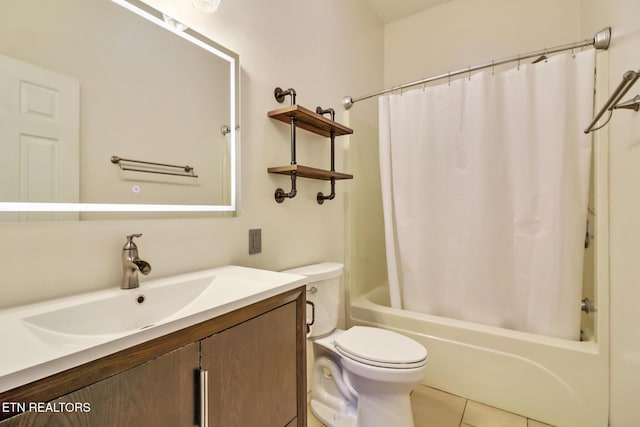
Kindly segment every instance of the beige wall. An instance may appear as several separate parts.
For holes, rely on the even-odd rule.
[[[385,26],[385,86],[389,87],[399,84],[498,59],[579,40],[579,0],[543,0],[534,2],[523,0],[453,0],[439,5],[426,11],[389,24]]]
[[[350,185],[349,203],[347,213],[347,239],[346,255],[350,265],[347,278],[349,297],[354,298],[380,285],[387,283],[384,230],[379,167],[378,144],[377,103],[375,99],[356,104],[350,113],[350,124],[358,133],[358,139],[351,143],[348,155],[349,169],[355,172],[357,178]],[[369,92],[351,92],[350,96],[357,96]]]
[[[637,259],[640,230],[640,193],[639,189],[640,174],[640,115],[631,111],[618,110],[614,115],[608,127],[604,129],[609,139],[609,203],[610,231],[610,307],[611,360],[610,367],[610,419],[612,427],[623,427],[637,425],[640,414],[640,408],[637,404],[637,385],[640,381],[640,340],[637,327],[640,322],[640,313],[637,302],[640,298],[640,264]],[[618,85],[624,72],[640,69],[640,20],[640,3],[635,0],[583,0],[582,25],[587,32],[605,25],[612,26],[612,39],[610,51],[609,84],[610,92]],[[640,93],[640,85],[636,84],[624,99],[628,99]]]
[[[152,5],[172,12],[177,18],[238,53],[241,61],[241,146],[242,150],[241,211],[237,218],[101,221],[43,224],[0,224],[0,308],[95,289],[118,286],[121,273],[120,254],[125,234],[140,232],[145,235],[138,241],[141,257],[152,263],[153,271],[144,280],[231,263],[275,270],[328,260],[344,262],[345,194],[350,184],[338,182],[336,199],[319,206],[315,200],[316,192],[329,190],[328,183],[299,179],[297,198],[280,205],[273,200],[274,188],[290,186],[288,178],[266,174],[266,167],[289,164],[289,127],[267,118],[267,111],[280,107],[272,97],[274,86],[295,87],[300,105],[313,109],[318,105],[342,111],[340,101],[347,92],[362,93],[382,86],[382,26],[364,0],[308,2],[277,0],[266,2],[251,0],[223,1],[217,14],[203,15],[193,10],[189,1],[149,0]],[[329,145],[324,139],[299,132],[298,162],[320,167],[329,167]],[[263,254],[248,256],[248,232],[249,228],[262,228]],[[346,143],[339,142],[337,169],[345,169]],[[356,119],[366,113],[362,111],[353,114]],[[357,133],[351,140],[360,145]]]

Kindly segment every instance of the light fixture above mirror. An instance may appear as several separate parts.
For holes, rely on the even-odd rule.
[[[192,4],[194,8],[200,12],[205,13],[215,13],[217,10],[222,0],[192,0]]]

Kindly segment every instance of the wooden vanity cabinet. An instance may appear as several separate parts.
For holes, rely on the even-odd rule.
[[[102,427],[125,426],[194,426],[194,369],[198,367],[199,343],[193,343],[183,348],[179,349],[121,373],[70,393],[52,401],[51,412],[26,412],[9,419],[0,424],[4,426],[81,426]]]
[[[306,426],[305,288],[298,288],[246,307],[24,386],[0,394],[0,402],[36,402],[42,404],[77,406],[77,410],[57,412],[25,412],[0,421],[0,427],[47,426],[99,427],[127,426],[174,427],[178,426],[241,427],[277,427]],[[202,371],[207,373],[208,383],[201,388]],[[200,418],[208,413],[207,424]]]
[[[296,396],[297,392],[296,361],[296,326],[294,321],[296,314],[294,305],[288,304],[201,341],[201,368],[209,373],[210,389],[208,395],[209,426],[244,426],[248,427],[277,426],[285,426],[297,416]]]

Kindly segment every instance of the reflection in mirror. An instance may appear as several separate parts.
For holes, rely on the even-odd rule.
[[[238,62],[237,55],[138,0],[55,0],[3,0],[0,4],[0,212],[1,221],[68,220],[102,218],[102,211],[235,211],[236,133],[237,126]]]

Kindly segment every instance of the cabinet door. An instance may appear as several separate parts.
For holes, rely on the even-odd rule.
[[[199,422],[195,414],[197,407],[195,401],[195,372],[198,368],[199,354],[199,344],[194,343],[114,376],[64,396],[52,402],[50,408],[61,412],[27,412],[0,422],[1,427],[36,426],[59,427],[87,427],[146,426],[161,427],[192,426]]]
[[[202,369],[209,372],[208,410],[210,427],[285,427],[297,417],[296,371],[297,367],[296,352],[296,304],[292,302],[226,330],[202,341],[201,348],[201,359]]]

